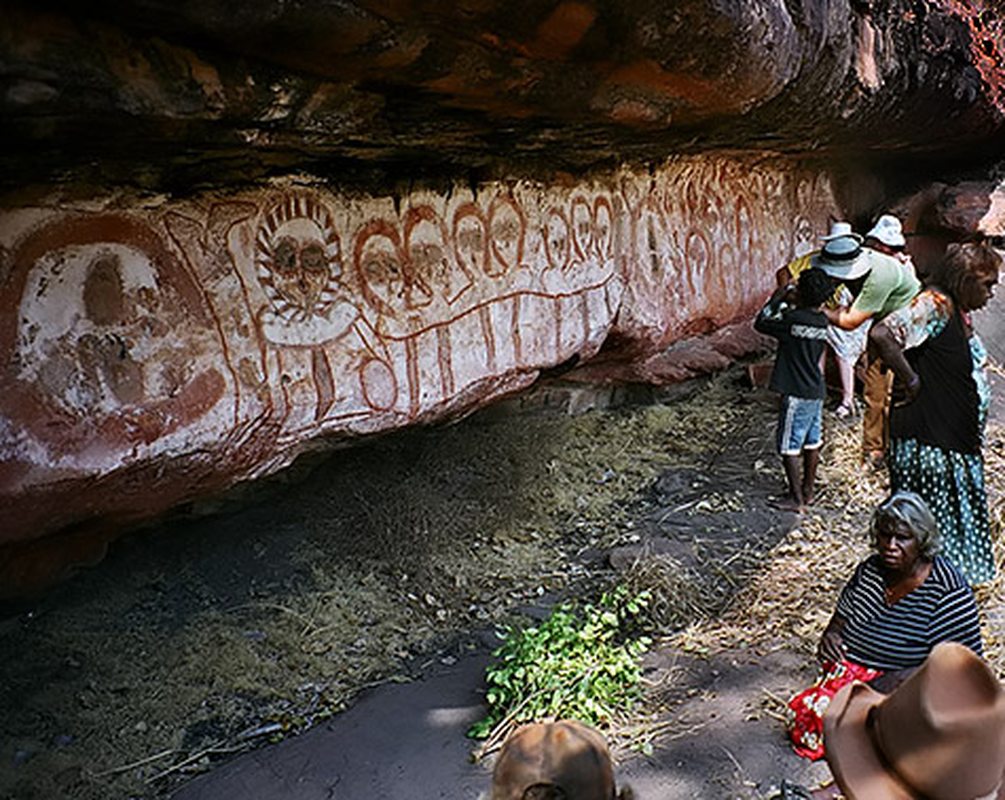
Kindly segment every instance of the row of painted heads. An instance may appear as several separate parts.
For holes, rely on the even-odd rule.
[[[283,207],[269,215],[256,240],[256,261],[261,279],[288,302],[306,308],[330,302],[336,287],[355,276],[366,299],[380,311],[391,314],[402,300],[407,308],[427,305],[439,295],[451,303],[482,276],[494,279],[524,265],[526,222],[514,203],[495,203],[487,216],[471,203],[457,210],[451,236],[435,212],[427,206],[409,210],[402,230],[389,220],[372,220],[357,234],[352,253],[353,271],[344,271],[342,249],[329,215],[319,212],[309,219]],[[596,258],[605,263],[613,255],[612,214],[607,198],[598,198],[592,207],[584,201],[574,202],[570,218],[554,208],[544,232],[544,249],[550,265],[564,269],[571,263]]]
[[[398,262],[424,264],[432,251],[438,259],[452,250],[459,264],[482,269],[487,275],[494,276],[521,265],[528,226],[522,211],[514,201],[496,198],[487,214],[473,203],[464,204],[454,213],[452,230],[431,206],[410,208],[404,219],[403,230],[390,220],[376,219],[366,224],[357,235],[354,250],[357,262],[365,262],[369,249],[387,250]],[[309,272],[328,271],[333,249],[337,258],[340,248],[328,212],[316,212],[310,219],[299,209],[290,210],[283,206],[270,214],[258,235],[259,259],[268,259],[268,266],[280,272],[289,272],[301,268]],[[613,253],[613,209],[608,198],[598,197],[592,205],[584,198],[574,198],[570,210],[551,208],[543,230],[544,246],[552,260],[560,262],[571,258],[608,257]]]

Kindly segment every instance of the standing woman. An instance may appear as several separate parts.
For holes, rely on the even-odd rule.
[[[971,327],[970,312],[982,308],[992,296],[1002,257],[986,243],[950,244],[941,265],[932,271],[930,283],[911,303],[886,317],[869,335],[884,361],[896,374],[890,418],[890,448],[888,459],[892,489],[914,491],[923,497],[933,511],[941,531],[945,556],[958,566],[972,585],[988,581],[995,576],[981,446],[990,398],[989,386],[984,370],[988,355]]]

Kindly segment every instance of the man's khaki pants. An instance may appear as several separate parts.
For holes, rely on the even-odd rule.
[[[870,344],[866,351],[867,364],[863,380],[863,398],[865,406],[863,417],[863,458],[868,459],[875,454],[884,455],[887,449],[889,434],[889,400],[894,376],[892,371],[883,371],[883,362]]]

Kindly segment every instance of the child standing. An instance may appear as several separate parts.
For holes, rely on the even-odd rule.
[[[777,443],[789,489],[789,496],[777,504],[780,509],[797,511],[812,502],[821,442],[821,426],[823,403],[826,396],[826,386],[820,364],[826,341],[828,320],[821,307],[833,293],[833,283],[826,273],[816,267],[800,273],[797,285],[787,284],[777,288],[755,320],[754,329],[778,339],[778,347],[769,387],[782,395],[777,435]]]

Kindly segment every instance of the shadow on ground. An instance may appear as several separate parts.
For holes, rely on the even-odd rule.
[[[278,480],[251,487],[209,517],[205,509],[123,540],[105,562],[0,622],[0,706],[5,722],[0,749],[0,798],[39,798],[312,798],[317,797],[474,798],[488,787],[488,763],[470,764],[471,741],[462,735],[477,713],[482,678],[494,627],[569,596],[593,593],[618,580],[616,565],[642,546],[672,552],[699,588],[695,616],[721,613],[796,519],[765,504],[781,483],[771,440],[775,410],[771,396],[745,387],[739,369],[684,391],[668,404],[597,411],[575,418],[554,414],[482,415],[449,427],[405,433],[297,467]],[[782,693],[806,680],[811,666],[782,641],[776,650],[703,657],[685,650],[661,650],[651,656],[651,674],[672,675],[655,711],[668,723],[651,756],[620,752],[620,771],[644,798],[759,797],[776,781],[806,768],[786,747],[777,722],[762,713],[763,688]]]

